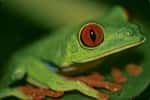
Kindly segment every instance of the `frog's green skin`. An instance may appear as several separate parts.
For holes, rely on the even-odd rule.
[[[97,99],[101,99],[98,95],[98,91],[87,86],[83,83],[78,81],[68,80],[64,79],[61,75],[49,69],[45,61],[53,63],[61,68],[69,69],[71,64],[78,63],[85,63],[99,59],[126,49],[131,47],[136,46],[144,42],[145,38],[141,34],[138,27],[134,24],[129,23],[127,17],[124,12],[124,10],[120,7],[115,7],[114,9],[103,17],[98,19],[90,20],[84,22],[77,25],[71,25],[67,27],[62,30],[58,31],[52,35],[46,37],[18,52],[13,56],[8,64],[4,75],[1,79],[0,86],[0,98],[8,96],[15,96],[22,99],[27,99],[31,98],[26,96],[15,88],[9,88],[9,85],[17,80],[21,80],[26,74],[27,78],[27,81],[31,84],[41,87],[61,91],[66,91],[77,90],[86,95]],[[104,35],[104,41],[99,45],[95,47],[87,47],[82,44],[79,38],[79,33],[82,26],[89,23],[95,23],[99,24],[103,27]]]

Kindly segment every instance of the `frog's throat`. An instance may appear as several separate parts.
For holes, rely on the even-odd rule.
[[[139,45],[145,42],[146,39],[144,38],[143,40],[135,43],[133,43],[129,45],[124,46],[120,48],[116,48],[108,52],[104,53],[104,54],[97,57],[94,57],[94,61],[92,56],[91,60],[90,58],[88,59],[85,60],[87,61],[81,60],[83,61],[79,63],[75,63],[64,67],[62,67],[60,72],[65,73],[80,72],[81,72],[94,66],[99,62],[100,62],[100,59],[102,59],[106,57],[107,56],[120,52],[129,48],[131,48]]]

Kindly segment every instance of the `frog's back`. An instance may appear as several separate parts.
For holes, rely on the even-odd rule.
[[[17,51],[14,55],[15,59],[18,58],[25,56],[31,56],[41,59],[45,60],[52,61],[55,63],[57,63],[61,62],[61,58],[62,60],[66,51],[67,41],[69,41],[71,34],[69,34],[70,32],[65,30],[61,30],[56,32],[55,32],[52,34],[47,35],[49,36],[44,37],[39,40],[38,40],[33,43],[32,43],[19,51]],[[58,61],[60,62],[57,62]]]

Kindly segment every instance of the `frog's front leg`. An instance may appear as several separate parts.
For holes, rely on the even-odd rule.
[[[102,99],[105,97],[102,97],[101,93],[100,93],[94,89],[77,80],[69,80],[58,74],[50,70],[45,63],[38,59],[32,58],[33,57],[26,59],[27,63],[26,61],[27,74],[28,82],[34,85],[41,86],[39,87],[47,88],[57,91],[65,91],[63,92],[68,91],[77,90],[86,95],[97,99]]]
[[[14,81],[23,79],[24,76],[26,76],[25,78],[27,82],[27,83],[31,84],[40,88],[44,88],[49,89],[56,91],[61,91],[63,92],[68,91],[77,90],[86,95],[97,99],[102,99],[107,97],[103,97],[103,95],[99,92],[92,88],[77,80],[69,80],[58,74],[50,70],[44,62],[40,59],[38,59],[34,57],[22,57],[20,58],[14,60],[16,60],[13,65],[16,69],[11,76]],[[2,98],[6,96],[14,96],[21,99],[31,98],[32,97],[25,96],[18,88],[18,86],[11,88],[3,89],[0,94],[0,98]]]
[[[50,70],[44,62],[40,59],[38,59],[34,57],[20,57],[22,58],[18,58],[14,65],[16,69],[13,74],[12,77],[13,80],[21,80],[26,74],[26,78],[27,82],[40,88],[45,88],[50,89],[56,91],[61,91],[63,92],[68,91],[77,90],[86,95],[97,99],[101,99],[106,98],[102,96],[102,94],[95,90],[96,89],[91,88],[83,83],[77,80],[69,80],[58,74]],[[2,98],[6,96],[15,96],[22,99],[28,98],[29,99],[31,97],[24,96],[20,90],[16,87],[6,89],[2,90],[0,94],[0,98]]]

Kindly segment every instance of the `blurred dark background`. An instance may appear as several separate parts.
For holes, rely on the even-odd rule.
[[[58,1],[56,0],[56,4],[60,4],[64,1],[67,3],[63,3],[63,7],[59,8],[60,9],[55,8],[55,4],[51,11],[45,10],[40,10],[45,7],[43,6],[38,9],[35,7],[39,7],[37,3],[34,8],[34,0],[29,0],[31,1],[26,3],[25,4],[25,0],[11,0],[6,0],[4,1],[0,1],[0,66],[4,66],[2,65],[8,62],[7,61],[11,54],[16,51],[30,43],[60,28],[65,24],[73,23],[77,21],[78,20],[83,20],[83,18],[85,18],[90,15],[94,16],[95,15],[101,15],[106,11],[112,7],[114,5],[120,5],[128,9],[134,19],[133,18],[133,22],[138,23],[141,27],[142,32],[145,33],[149,40],[150,34],[150,0],[91,0],[77,0],[74,4],[75,0],[70,0],[68,5],[67,0]],[[146,100],[150,99],[150,85],[141,95],[135,98],[135,100]],[[67,7],[69,9],[71,6],[75,8],[72,9],[78,9],[73,12],[66,11]],[[55,13],[53,15],[49,15],[46,13],[53,13],[51,12]],[[85,11],[89,11],[89,14],[88,13],[84,14],[81,12],[87,12]],[[36,13],[30,16],[31,12],[36,12]],[[58,12],[63,12],[63,13],[59,15]],[[75,5],[75,6],[69,5],[71,3]],[[52,2],[50,0],[46,1],[51,3]],[[58,11],[56,10],[62,9],[62,11]],[[150,47],[150,44],[146,44],[149,45],[146,47]],[[28,3],[32,4],[28,6]],[[16,3],[19,1],[21,3]],[[73,14],[75,16],[70,16]],[[45,8],[48,9],[52,9],[50,8]],[[150,56],[150,53],[147,54]],[[88,9],[92,9],[92,10],[88,10]],[[148,51],[144,51],[142,52],[146,52]],[[27,11],[30,10],[31,8],[31,11]],[[17,6],[20,5],[22,6]],[[63,9],[64,6],[64,11]],[[85,8],[88,7],[90,8]],[[79,16],[81,15],[82,17]],[[77,4],[77,8],[76,7]]]

